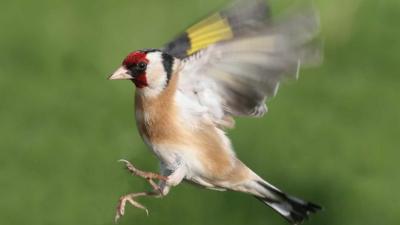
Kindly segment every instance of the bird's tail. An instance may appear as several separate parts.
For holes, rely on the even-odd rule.
[[[260,181],[256,181],[258,192],[259,194],[254,196],[259,200],[272,208],[292,224],[301,224],[304,220],[308,219],[309,215],[317,212],[322,209],[319,205],[309,202],[303,200],[295,197],[290,196],[268,183],[262,180],[258,180]],[[263,195],[260,197],[260,193]]]

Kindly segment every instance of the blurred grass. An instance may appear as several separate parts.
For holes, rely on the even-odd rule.
[[[105,79],[129,51],[147,47],[158,47],[189,25],[224,4],[227,0],[157,1],[27,1],[4,1],[0,2],[0,94],[1,98],[0,117],[0,224],[28,224],[32,225],[61,224],[112,224],[115,204],[120,194],[149,188],[142,180],[130,177],[116,161],[121,158],[129,159],[143,169],[156,170],[157,164],[138,136],[133,120],[133,86],[128,82],[109,82]],[[303,70],[299,81],[282,85],[278,96],[269,102],[270,113],[262,120],[240,119],[235,130],[229,132],[239,156],[257,172],[286,191],[324,205],[325,211],[315,216],[308,224],[400,224],[400,199],[396,192],[400,187],[398,173],[400,112],[399,75],[398,63],[400,48],[398,22],[400,18],[400,3],[396,0],[378,1],[368,0],[346,1],[320,1],[314,1],[321,14],[322,34],[325,44],[325,62],[320,68]],[[287,224],[280,217],[253,199],[239,193],[223,193],[201,189],[188,185],[180,185],[165,199],[142,199],[149,208],[152,216],[147,217],[144,212],[128,207],[127,216],[122,219],[121,224]],[[274,12],[291,5],[291,1],[272,1]]]

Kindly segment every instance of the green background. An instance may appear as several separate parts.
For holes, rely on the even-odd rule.
[[[121,158],[129,159],[141,169],[156,171],[159,165],[140,139],[135,127],[133,112],[133,85],[129,82],[110,82],[105,79],[119,65],[126,54],[136,49],[160,46],[188,26],[225,4],[228,0],[154,1],[113,1],[1,0],[0,6],[0,224],[61,225],[81,224],[100,225],[113,224],[114,210],[119,196],[129,192],[140,191],[150,188],[143,180],[130,176],[117,160]],[[400,202],[399,195],[400,181],[398,161],[400,110],[399,98],[400,16],[400,2],[396,0],[349,0],[326,1],[313,1],[320,13],[322,29],[321,36],[324,41],[324,63],[318,68],[303,70],[299,81],[283,83],[277,96],[269,102],[269,113],[263,119],[238,119],[236,130],[228,131],[239,157],[253,169],[272,183],[297,196],[317,202],[325,207],[324,211],[314,216],[307,224],[347,224],[355,225],[400,224]],[[127,206],[127,214],[119,224],[183,224],[187,225],[220,224],[287,224],[283,219],[254,199],[239,193],[204,190],[187,184],[182,184],[172,190],[165,199],[141,199],[150,210],[149,218],[143,211]],[[274,14],[291,5],[291,0],[271,2]]]

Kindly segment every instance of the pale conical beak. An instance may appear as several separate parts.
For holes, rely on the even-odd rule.
[[[111,80],[120,80],[129,79],[133,79],[133,78],[130,74],[129,76],[129,71],[124,67],[122,66],[116,70],[108,79]]]

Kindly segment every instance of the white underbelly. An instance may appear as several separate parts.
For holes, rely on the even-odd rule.
[[[161,162],[166,168],[170,170],[174,170],[178,167],[185,167],[185,179],[192,180],[197,183],[199,183],[193,178],[202,177],[205,173],[204,166],[199,159],[202,158],[195,154],[200,151],[190,149],[186,146],[172,145],[160,144],[156,145],[152,144],[154,145],[149,145],[153,153],[158,157]]]

